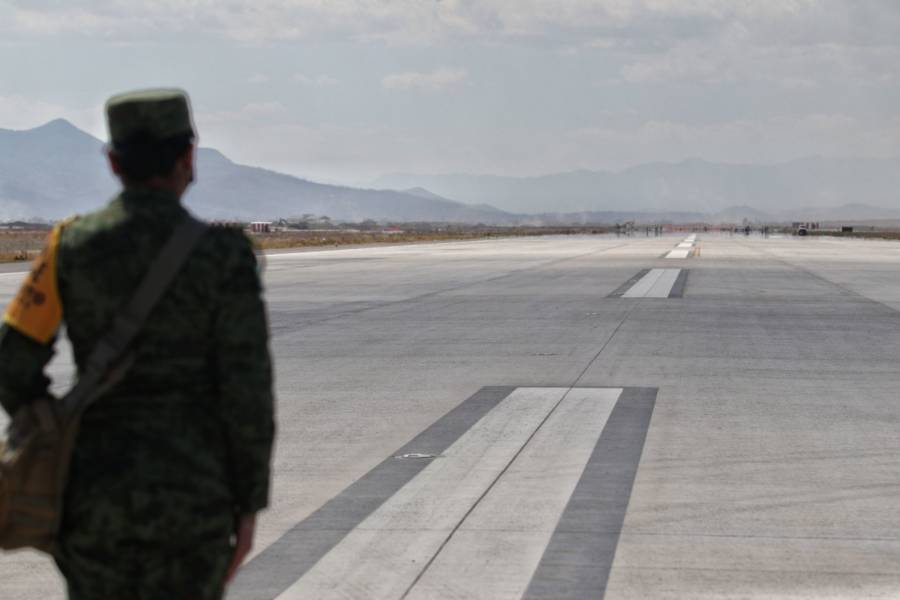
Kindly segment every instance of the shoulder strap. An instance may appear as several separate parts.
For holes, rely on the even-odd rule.
[[[83,372],[75,386],[61,399],[63,415],[68,416],[83,410],[95,400],[106,377],[121,358],[143,326],[152,310],[166,291],[208,226],[188,215],[177,227],[163,247],[133,295],[113,320],[108,331],[96,344],[88,358]]]

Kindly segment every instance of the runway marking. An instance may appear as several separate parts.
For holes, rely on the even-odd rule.
[[[665,259],[685,259],[689,257],[692,249],[676,249],[671,251],[666,255]]]
[[[632,287],[646,275],[650,272],[650,269],[643,269],[606,297],[611,298],[620,297]]]
[[[683,241],[677,245],[675,249],[666,254],[664,258],[671,259],[684,259],[689,258],[694,250],[694,245],[697,238],[697,234],[692,234]]]
[[[657,394],[656,388],[625,388],[613,411],[534,575],[523,600],[582,600],[586,598],[601,600],[604,595],[654,408]]]
[[[244,566],[235,580],[229,587],[228,600],[271,600],[287,589],[346,536],[356,526],[429,464],[429,460],[401,460],[393,457],[409,454],[427,454],[440,455],[464,433],[516,388],[510,387],[485,387],[448,413],[357,481],[304,520],[293,527]]]
[[[451,597],[513,599],[548,588],[550,597],[562,597],[571,584],[563,579],[548,583],[559,557],[551,551],[560,533],[559,525],[584,516],[589,531],[599,531],[598,540],[582,540],[579,548],[595,554],[597,546],[608,550],[608,561],[592,562],[592,567],[608,573],[643,444],[656,391],[630,388],[485,388],[391,456],[434,455],[434,460],[388,459],[300,524],[250,562],[229,591],[229,599],[295,599],[299,598],[392,599]],[[580,591],[598,582],[578,570]],[[597,494],[593,513],[586,514],[583,504],[591,493]],[[602,597],[605,576],[599,586],[585,597]],[[570,555],[574,568],[587,557]],[[625,427],[624,437],[615,433],[612,428]]]
[[[464,598],[489,600],[503,598],[522,598],[604,427],[621,393],[622,389],[579,389],[571,391],[495,485],[464,521],[424,574],[405,597],[410,600],[424,600],[428,598]]]
[[[677,269],[653,269],[649,271],[622,294],[622,298],[660,298],[679,297],[683,296],[685,281],[683,277],[679,290],[674,290],[684,270],[676,268]],[[674,295],[672,291],[677,291],[679,295]]]
[[[645,297],[652,287],[658,282],[664,271],[663,269],[652,269],[630,289],[623,294],[623,297]]]
[[[434,461],[352,531],[293,586],[280,596],[278,600],[353,598],[364,600],[379,598],[401,599],[416,582],[430,559],[438,555],[449,538],[481,500],[486,491],[501,477],[567,392],[567,388],[532,389],[518,388],[446,450],[441,460]]]
[[[683,298],[686,289],[689,270],[687,269],[681,269],[679,274],[669,294],[669,298]]]

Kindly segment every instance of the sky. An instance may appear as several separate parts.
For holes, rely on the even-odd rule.
[[[693,158],[734,163],[775,163],[808,156],[900,157],[900,0],[156,0],[0,0],[0,128],[27,129],[61,116],[104,140],[103,101],[114,93],[143,87],[178,86],[191,94],[202,145],[217,148],[237,162],[265,167],[320,181],[364,185],[385,173],[484,173],[525,176],[581,169],[620,169],[637,164]]]

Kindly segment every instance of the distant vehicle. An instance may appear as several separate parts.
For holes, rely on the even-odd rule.
[[[808,235],[810,231],[820,229],[818,222],[795,222],[792,224],[796,235],[804,236]]]

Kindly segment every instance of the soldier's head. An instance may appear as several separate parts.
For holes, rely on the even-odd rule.
[[[167,189],[182,195],[194,177],[194,146],[195,134],[188,97],[181,89],[151,89],[125,93],[114,96],[107,101],[106,113],[109,136],[108,154],[112,170],[122,181],[125,187],[153,187]]]

